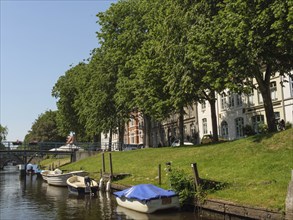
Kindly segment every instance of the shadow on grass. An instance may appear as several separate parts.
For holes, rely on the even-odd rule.
[[[224,188],[228,187],[228,185],[230,184],[221,182],[205,179],[200,179],[200,183],[202,187],[203,190],[207,191],[212,192],[224,189]]]
[[[259,143],[263,140],[268,139],[274,136],[277,132],[273,132],[275,133],[262,134],[258,134],[251,137],[252,141],[255,142]]]

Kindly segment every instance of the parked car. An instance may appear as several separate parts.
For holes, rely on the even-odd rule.
[[[171,145],[172,147],[176,146],[180,146],[180,140],[178,139],[174,141]],[[186,146],[190,145],[188,146],[193,145],[195,145],[193,143],[188,141],[184,141],[184,145],[188,145]]]
[[[135,150],[139,149],[144,148],[143,144],[124,144],[123,151],[134,150]]]
[[[213,141],[213,136],[211,135],[204,135],[201,140],[201,144],[205,144],[210,143]]]

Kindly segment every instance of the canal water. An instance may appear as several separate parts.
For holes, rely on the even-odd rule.
[[[196,219],[209,220],[214,218],[199,217],[197,213],[193,212],[185,212],[173,210],[164,211],[151,214],[145,214],[133,211],[117,206],[115,198],[111,193],[101,192],[95,197],[86,196],[82,197],[79,197],[69,194],[66,187],[57,187],[51,186],[35,175],[31,176],[21,177],[18,172],[11,173],[3,171],[0,171],[0,220],[54,220],[65,220],[70,219],[83,220],[104,220],[113,219],[122,220],[126,219],[143,220],[183,220]]]

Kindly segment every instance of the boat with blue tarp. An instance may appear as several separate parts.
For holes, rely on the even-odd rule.
[[[116,200],[119,205],[126,208],[145,213],[152,213],[158,210],[174,208],[180,208],[179,199],[178,195],[174,191],[170,190],[166,190],[151,184],[139,184],[124,190],[112,193],[116,196]]]

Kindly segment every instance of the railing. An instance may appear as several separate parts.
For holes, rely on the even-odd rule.
[[[63,148],[75,150],[96,151],[116,151],[131,150],[143,148],[143,144],[122,144],[119,142],[112,142],[111,144],[108,142],[75,142],[72,144],[67,144],[63,142],[34,142],[28,143],[18,142],[6,141],[2,141],[1,145],[6,147],[4,147],[0,148],[0,152],[2,150],[8,151],[6,150],[28,150],[45,151],[54,150],[58,151],[59,147]]]

